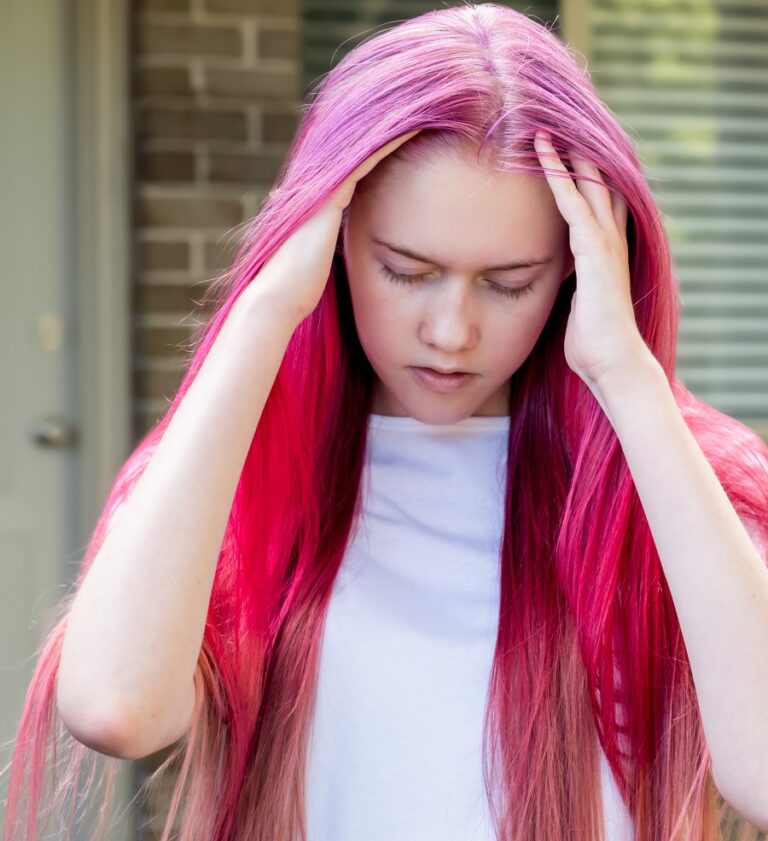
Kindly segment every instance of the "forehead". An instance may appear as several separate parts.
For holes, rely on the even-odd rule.
[[[417,160],[391,156],[375,168],[353,201],[370,233],[408,245],[418,252],[429,254],[442,263],[459,268],[500,264],[515,258],[552,256],[563,244],[567,226],[559,211],[546,178],[519,172],[499,172],[473,160],[470,154],[441,150]]]

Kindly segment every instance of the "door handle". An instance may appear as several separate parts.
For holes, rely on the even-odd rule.
[[[64,449],[73,446],[77,439],[77,432],[71,423],[61,416],[49,416],[40,419],[33,424],[31,432],[32,438],[37,445],[48,448],[57,449]]]

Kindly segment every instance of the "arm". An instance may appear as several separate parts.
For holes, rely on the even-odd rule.
[[[627,243],[628,206],[623,195],[608,190],[598,166],[568,151],[577,181],[568,172],[546,133],[536,134],[535,145],[559,209],[568,224],[578,283],[564,337],[567,363],[589,387],[615,429],[640,498],[674,602],[690,662],[716,785],[725,799],[757,828],[768,831],[768,721],[763,706],[768,696],[768,569],[679,411],[663,369],[646,345],[635,321]]]
[[[259,280],[240,295],[146,468],[127,500],[81,585],[70,612],[61,655],[57,700],[60,715],[75,737],[101,752],[132,758],[146,755],[178,739],[190,727],[194,698],[194,674],[199,657],[217,560],[237,484],[248,450],[294,329],[317,305],[327,284],[343,213],[352,198],[358,180],[417,131],[409,131],[378,148],[359,164],[309,217],[279,245],[259,271]]]
[[[764,709],[768,694],[768,568],[680,413],[661,367],[650,355],[615,376],[604,378],[599,387],[600,397],[618,437],[650,527],[677,612],[691,667],[707,743],[712,759],[712,775],[722,796],[752,824],[764,831],[768,829],[768,718]]]
[[[70,612],[62,648],[57,691],[58,710],[72,735],[92,748],[114,756],[137,759],[176,741],[189,728],[194,700],[193,677],[198,660],[218,556],[238,479],[249,447],[291,335],[300,317],[252,285],[237,300],[151,459],[120,512],[79,589]]]

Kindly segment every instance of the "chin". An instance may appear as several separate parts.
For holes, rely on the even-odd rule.
[[[475,414],[476,408],[471,408],[461,407],[457,405],[440,405],[436,402],[427,405],[425,403],[418,407],[414,407],[413,411],[406,410],[411,417],[423,423],[437,425],[449,425],[461,421]]]
[[[371,411],[376,414],[410,417],[423,423],[437,425],[446,425],[456,423],[477,413],[487,411],[490,395],[478,400],[476,394],[474,400],[469,399],[469,395],[465,394],[443,395],[420,388],[417,384],[409,383],[403,394],[399,395],[379,378],[378,391],[374,398]]]

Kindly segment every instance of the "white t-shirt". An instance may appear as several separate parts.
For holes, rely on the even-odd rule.
[[[494,837],[482,775],[482,726],[498,622],[499,596],[499,549],[502,532],[509,417],[471,417],[450,425],[429,425],[408,417],[371,415],[363,481],[363,509],[335,583],[324,633],[306,779],[308,841],[493,841]],[[633,830],[604,754],[600,749],[607,841],[633,841]]]

